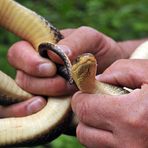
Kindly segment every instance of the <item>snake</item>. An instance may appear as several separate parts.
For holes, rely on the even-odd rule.
[[[44,18],[33,11],[13,0],[1,0],[0,5],[0,26],[13,33],[23,39],[31,43],[35,50],[43,57],[47,58],[47,51],[51,50],[61,57],[64,63],[65,68],[64,72],[60,72],[69,82],[71,84],[75,83],[79,90],[83,92],[90,93],[101,93],[111,95],[120,95],[130,93],[125,89],[98,81],[97,82],[95,78],[96,74],[96,67],[97,65],[95,57],[89,53],[81,55],[76,59],[74,64],[71,64],[69,59],[63,51],[56,45],[63,37],[59,30],[53,26]],[[47,103],[44,108],[40,111],[31,115],[24,117],[16,117],[4,118],[0,119],[0,147],[17,146],[27,146],[36,145],[51,141],[56,138],[69,128],[74,120],[75,116],[72,112],[70,102],[72,96],[65,96],[57,97],[47,96]],[[0,105],[8,105],[30,99],[33,95],[19,87],[16,83],[11,77],[0,71]],[[144,56],[148,54],[148,50],[146,50],[148,46],[148,42],[142,49],[144,49]],[[133,53],[131,58],[134,59],[138,54]],[[136,52],[141,53],[141,47],[140,46]],[[143,54],[141,58],[146,58],[148,57],[143,57]],[[76,126],[77,122],[73,125]]]

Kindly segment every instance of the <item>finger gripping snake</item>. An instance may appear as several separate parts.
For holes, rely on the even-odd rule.
[[[35,50],[42,55],[44,51],[52,50],[58,54],[63,60],[67,68],[68,80],[72,83],[73,79],[80,90],[84,92],[91,93],[103,93],[111,95],[118,95],[127,93],[127,91],[121,88],[120,88],[96,81],[95,79],[96,71],[96,60],[92,55],[88,54],[83,55],[78,58],[76,63],[71,67],[71,64],[68,58],[56,45],[57,42],[63,38],[63,37],[58,30],[42,17],[32,11],[12,0],[1,0],[0,7],[0,25],[25,40],[31,43]],[[40,111],[32,115],[24,117],[10,118],[0,119],[0,145],[1,147],[13,145],[21,145],[40,144],[51,140],[55,138],[63,132],[68,127],[67,123],[71,124],[70,123],[71,113],[70,100],[71,96],[63,96],[59,97],[48,97],[46,106]],[[15,81],[8,76],[4,73],[0,71],[0,102],[2,105],[6,105],[26,100],[32,97],[33,95],[21,89],[15,82]]]

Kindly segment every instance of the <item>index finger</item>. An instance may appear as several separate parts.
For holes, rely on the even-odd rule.
[[[57,45],[67,54],[71,61],[75,60],[75,58],[79,55],[83,54],[84,53],[91,52],[89,53],[96,54],[98,51],[99,53],[98,49],[100,41],[103,36],[103,34],[94,29],[93,29],[89,27],[81,27],[77,29],[68,29],[61,31],[65,38],[59,41]],[[50,52],[48,53],[49,57],[51,57],[53,61],[55,61],[59,63],[61,63],[60,59],[54,54]]]
[[[15,43],[9,50],[8,55],[8,59],[11,65],[15,67],[17,69],[21,70],[30,75],[40,77],[48,77],[52,76],[56,74],[56,67],[54,63],[47,59],[41,57],[28,42],[24,41],[22,41]]]
[[[115,122],[115,119],[119,119],[125,116],[126,112],[126,108],[128,108],[128,103],[129,97],[132,104],[132,98],[134,102],[134,97],[135,92],[132,92],[134,93],[118,96],[112,96],[100,94],[87,94],[79,92],[72,97],[72,103],[71,101],[73,111],[75,112],[78,117],[79,120],[85,124],[93,127],[107,130],[112,131],[113,127],[112,128],[112,123]]]

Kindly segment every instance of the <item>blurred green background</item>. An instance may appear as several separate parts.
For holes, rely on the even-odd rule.
[[[17,0],[17,1],[31,9],[35,11],[43,16],[59,29],[68,28],[76,28],[82,26],[89,26],[94,28],[104,33],[113,38],[117,41],[133,39],[138,39],[148,37],[148,1],[146,0],[88,0]],[[6,59],[7,52],[6,52],[9,47],[15,42],[20,39],[12,34],[0,28],[0,68],[8,74],[14,77],[15,75],[15,70],[10,67]],[[65,136],[61,136],[50,144],[50,148],[83,148],[79,143],[76,138],[72,137]],[[49,145],[45,145],[44,147],[49,147]]]

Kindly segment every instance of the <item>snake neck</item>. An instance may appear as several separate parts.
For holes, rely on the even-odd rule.
[[[92,78],[90,80],[87,78],[83,79],[85,80],[79,81],[79,83],[77,85],[79,89],[80,90],[85,93],[96,93],[97,91],[97,87],[96,80]]]

